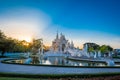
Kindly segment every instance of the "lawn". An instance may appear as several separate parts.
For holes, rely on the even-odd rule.
[[[120,80],[120,75],[115,75],[117,76],[107,76],[101,77],[103,76],[99,77],[101,76],[97,77],[85,78],[72,78],[68,77],[64,78],[49,78],[45,79],[37,78],[22,78],[16,77],[18,78],[12,77],[0,77],[0,80]]]
[[[45,79],[39,79],[27,78],[19,78],[7,77],[0,77],[0,80],[47,80]]]

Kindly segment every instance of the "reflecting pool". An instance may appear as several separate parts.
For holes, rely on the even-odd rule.
[[[79,61],[69,60],[63,57],[48,57],[44,58],[40,61],[42,62],[36,63],[32,63],[32,59],[31,58],[25,59],[11,60],[10,61],[10,62],[15,63],[29,64],[38,64],[51,65],[57,65],[70,66],[107,66],[107,64],[106,63],[98,62],[93,62]]]

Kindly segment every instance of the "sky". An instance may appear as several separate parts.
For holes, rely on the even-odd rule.
[[[61,33],[65,35],[66,39],[67,39],[71,42],[72,40],[77,48],[77,46],[81,48],[82,48],[82,45],[87,42],[93,42],[102,45],[104,44],[109,45],[114,48],[120,48],[120,1],[118,0],[0,0],[0,30],[2,30],[7,36],[15,38],[20,40],[24,40],[29,41],[33,38],[43,38],[45,46],[46,45],[51,45],[53,40],[55,39],[57,31],[58,31],[59,35]]]

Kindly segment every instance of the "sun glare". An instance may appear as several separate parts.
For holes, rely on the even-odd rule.
[[[17,39],[21,40],[25,40],[27,42],[31,42],[32,40],[32,38],[30,37],[20,37]]]
[[[26,38],[25,41],[30,42],[31,42],[31,39],[30,38]]]

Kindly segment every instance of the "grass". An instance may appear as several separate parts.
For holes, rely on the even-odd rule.
[[[109,76],[113,76],[120,75],[120,73],[106,73],[92,74],[26,74],[12,73],[4,73],[0,72],[0,77],[9,77],[14,78],[12,77],[17,78],[17,77],[20,78],[37,78],[35,79],[39,78],[40,80],[40,78],[44,79],[53,78],[58,78],[56,79],[63,78],[69,78],[67,77],[74,78],[87,78],[98,77],[102,77],[100,76],[104,77]],[[0,80],[1,80],[1,79],[0,78]]]
[[[37,75],[33,74],[22,74],[16,73],[18,74],[14,73],[0,73],[0,80],[81,80],[79,79],[84,80],[119,80],[120,78],[120,73],[106,73],[92,74],[61,74],[63,75],[59,74],[60,75],[56,74],[52,74],[54,75],[50,74],[46,75],[36,74]]]
[[[0,77],[0,80],[44,80],[42,79],[36,79],[24,78],[17,78],[5,77]]]
[[[49,78],[45,79],[37,78],[38,79],[34,78],[18,78],[4,77],[0,77],[0,80],[120,80],[120,75],[115,75],[117,76],[107,76],[109,77],[105,76],[107,77],[101,77],[103,76],[99,77],[85,78],[75,78],[77,77],[73,78],[75,77],[71,78],[72,77],[64,78],[58,78],[60,79],[54,78]]]

